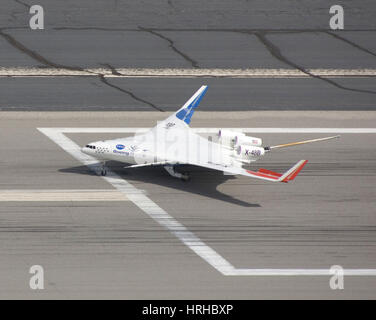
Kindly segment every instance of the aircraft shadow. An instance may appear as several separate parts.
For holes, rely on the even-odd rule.
[[[182,172],[190,172],[191,180],[188,182],[184,182],[176,178],[172,177],[161,167],[145,167],[126,169],[123,163],[112,161],[108,161],[106,166],[111,170],[131,183],[134,182],[143,182],[158,185],[176,190],[180,190],[210,198],[226,202],[245,207],[262,207],[257,203],[250,203],[233,197],[217,190],[217,186],[228,180],[235,179],[235,177],[231,175],[225,175],[221,172],[214,170],[187,165],[180,165],[177,171]],[[72,173],[88,175],[96,175],[86,165],[68,168],[58,170],[65,173]]]

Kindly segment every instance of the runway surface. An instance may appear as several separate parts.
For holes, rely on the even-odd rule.
[[[290,1],[243,1],[229,2],[216,0],[209,3],[178,1],[144,1],[140,3],[98,0],[92,1],[39,1],[45,10],[45,30],[33,30],[29,28],[29,9],[31,1],[10,1],[0,14],[0,110],[37,111],[49,110],[150,111],[157,110],[172,111],[178,101],[206,82],[212,87],[202,106],[203,110],[314,110],[375,110],[376,28],[374,16],[376,8],[374,1],[353,1],[345,6],[345,29],[333,31],[329,29],[329,4],[325,1],[300,1],[300,6],[292,5]],[[208,75],[203,70],[261,70],[261,76],[236,79],[225,72]],[[151,68],[163,72],[172,68],[177,70],[174,75],[160,77],[156,71],[147,77],[138,74],[129,77],[129,70],[142,70]],[[303,80],[284,76],[284,70],[297,71],[304,75]],[[184,79],[175,79],[181,74],[180,69],[190,69],[194,74]],[[316,74],[319,69],[331,69],[332,76]],[[277,70],[278,80],[273,76],[264,76],[272,70]],[[372,74],[364,75],[365,70],[370,70]],[[79,74],[67,76],[67,72]],[[41,77],[40,72],[49,74]],[[107,78],[108,73],[115,78]]]
[[[347,88],[342,89],[316,79],[305,78],[291,79],[222,79],[198,78],[182,79],[142,78],[136,79],[112,78],[107,81],[118,88],[127,88],[127,92],[112,88],[93,77],[87,78],[76,77],[30,78],[0,78],[0,110],[18,111],[16,110],[61,111],[67,110],[76,111],[114,111],[118,110],[149,111],[157,110],[164,111],[175,111],[178,105],[182,105],[203,84],[209,85],[209,89],[199,108],[205,111],[222,111],[281,110],[375,110],[376,92],[376,78],[341,78],[333,80]]]
[[[43,201],[26,201],[22,197],[17,201],[1,201],[0,264],[0,298],[7,298],[208,298],[226,299],[231,298],[376,298],[376,276],[345,276],[345,290],[330,290],[328,276],[225,276],[189,248],[177,237],[128,199],[120,199],[112,185],[92,172],[37,129],[42,127],[107,128],[151,127],[158,119],[162,119],[167,115],[159,112],[76,113],[21,113],[3,112],[0,119],[2,156],[1,161],[0,200],[9,190],[21,192],[24,197],[32,192]],[[333,265],[340,265],[345,269],[376,269],[375,240],[375,133],[343,133],[340,140],[288,149],[266,157],[255,166],[283,172],[299,159],[309,159],[309,164],[292,184],[273,184],[198,168],[191,168],[192,180],[188,184],[175,179],[159,168],[123,169],[121,163],[109,162],[109,168],[143,194],[237,269],[328,269]],[[284,112],[194,113],[193,127],[290,128],[374,128],[376,114],[372,112]],[[324,133],[257,133],[267,145],[329,135]],[[29,289],[29,267],[36,264],[43,265],[45,274],[45,289],[38,292]],[[120,133],[66,133],[67,137],[79,145],[103,138],[125,136]],[[111,199],[94,201],[85,190],[112,192]],[[67,199],[62,196],[76,191],[83,199]],[[56,201],[46,196],[46,190],[55,191]]]
[[[55,0],[39,0],[38,4],[43,6],[48,16],[47,25],[58,28],[91,28],[97,26],[113,29],[122,28],[135,28],[139,26],[161,28],[236,28],[249,28],[277,29],[292,28],[309,29],[328,28],[328,22],[329,4],[324,0],[320,0],[313,2],[309,0],[301,0],[299,6],[287,0],[257,0],[252,2],[239,0],[230,2],[219,0],[215,0],[203,3],[198,0],[188,2],[181,0],[162,1],[144,0],[139,2],[110,0],[83,0],[79,1],[69,0],[63,2]],[[343,4],[346,14],[346,26],[350,29],[366,29],[375,28],[376,24],[374,20],[375,12],[374,0],[355,0]],[[30,0],[19,0],[15,1],[9,1],[0,14],[2,26],[23,27],[28,24],[29,15],[27,10],[34,2]]]

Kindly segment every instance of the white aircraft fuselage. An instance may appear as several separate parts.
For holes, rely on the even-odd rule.
[[[128,138],[116,139],[114,140],[98,141],[90,143],[81,149],[84,153],[92,156],[100,160],[112,160],[121,162],[129,164],[139,164],[136,160],[137,157],[148,159],[153,156],[150,152],[150,146],[145,143],[140,143],[132,137]]]

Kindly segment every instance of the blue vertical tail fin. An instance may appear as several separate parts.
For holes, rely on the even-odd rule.
[[[200,87],[200,88],[183,106],[183,107],[178,110],[175,114],[176,118],[177,118],[183,121],[187,124],[189,125],[191,121],[191,118],[195,110],[198,106],[201,100],[205,94],[208,88],[207,84]]]

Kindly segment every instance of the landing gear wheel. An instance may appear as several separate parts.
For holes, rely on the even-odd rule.
[[[106,167],[106,162],[104,162],[106,161],[102,162],[101,174],[102,176],[106,176],[107,172]]]
[[[190,180],[191,178],[189,173],[187,172],[186,172],[182,173],[182,175],[181,180],[185,182],[191,181]]]
[[[176,178],[181,179],[183,181],[189,181],[190,177],[188,172],[184,173],[176,172],[175,170],[175,166],[173,165],[163,165],[164,169],[172,176]]]

